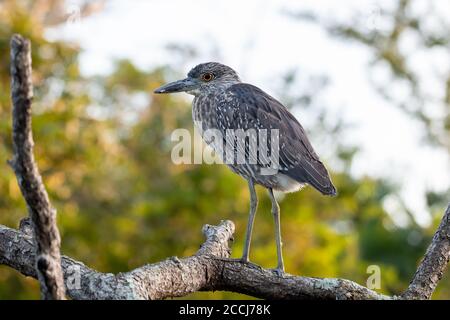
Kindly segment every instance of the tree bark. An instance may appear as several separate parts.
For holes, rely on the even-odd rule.
[[[442,277],[450,259],[450,203],[445,212],[437,231],[434,236],[431,244],[428,248],[423,259],[418,268],[408,288],[402,296],[404,299],[430,299],[438,284]]]
[[[13,108],[13,130],[12,134],[14,151],[14,157],[9,163],[14,170],[23,196],[27,204],[35,241],[35,265],[41,286],[42,299],[65,299],[64,285],[61,267],[60,246],[60,237],[56,222],[56,210],[52,207],[37,167],[33,153],[33,144],[31,118],[31,103],[33,96],[30,42],[19,35],[14,35],[11,40],[11,93]]]
[[[63,255],[62,262],[68,295],[74,299],[160,299],[183,296],[198,291],[215,291],[220,290],[231,291],[268,299],[341,299],[345,300],[368,299],[389,299],[389,297],[377,293],[351,281],[342,279],[325,279],[293,276],[287,274],[280,277],[271,270],[267,270],[253,264],[229,258],[230,254],[229,242],[233,238],[234,224],[230,221],[223,221],[217,226],[204,225],[203,230],[206,240],[196,254],[187,258],[171,257],[164,261],[146,265],[128,272],[116,274],[102,273],[89,268],[82,263]],[[33,250],[31,239],[19,231],[2,226],[0,226],[0,263],[7,265],[27,276],[36,277]]]
[[[204,225],[203,230],[206,240],[195,255],[185,258],[171,257],[164,261],[143,266],[128,272],[116,274],[98,272],[64,255],[62,261],[68,296],[74,299],[161,299],[184,296],[197,291],[215,291],[220,290],[236,292],[266,299],[336,300],[411,299],[430,299],[433,292],[446,267],[450,252],[449,248],[450,208],[449,204],[441,223],[408,289],[400,296],[385,296],[347,279],[301,277],[287,274],[282,276],[253,264],[229,258],[231,250],[228,243],[233,239],[234,225],[231,221],[223,221],[217,226]],[[0,226],[0,263],[7,265],[27,276],[36,277],[33,248],[31,237],[19,231],[2,226]]]

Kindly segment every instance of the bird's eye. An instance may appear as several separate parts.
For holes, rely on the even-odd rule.
[[[211,81],[214,77],[215,76],[211,73],[205,73],[201,75],[201,79],[206,82]]]

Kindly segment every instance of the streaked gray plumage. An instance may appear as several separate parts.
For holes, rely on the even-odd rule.
[[[249,161],[249,141],[241,141],[231,146],[236,157],[238,153],[245,153],[245,163],[232,162],[227,164],[230,168],[248,181],[251,195],[251,204],[249,221],[243,257],[243,261],[248,261],[250,240],[257,202],[254,184],[259,184],[267,188],[272,201],[272,211],[275,216],[278,259],[277,271],[282,273],[284,269],[281,251],[281,242],[278,205],[273,194],[273,190],[288,192],[297,191],[307,183],[325,195],[336,195],[336,190],[325,167],[311,145],[302,126],[290,112],[278,101],[260,89],[250,84],[242,83],[235,71],[229,67],[215,62],[199,64],[188,73],[188,78],[168,84],[157,89],[155,93],[187,92],[195,96],[193,103],[193,119],[201,133],[209,129],[219,130],[224,141],[207,141],[223,159],[225,155],[225,146],[230,146],[230,142],[225,139],[227,130],[266,130],[269,134],[267,141],[270,145],[270,130],[277,130],[278,135],[279,153],[278,165],[274,174],[269,175],[262,170],[267,169],[267,164],[258,157],[257,161]]]

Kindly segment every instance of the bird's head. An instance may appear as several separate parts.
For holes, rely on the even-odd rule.
[[[198,65],[189,71],[187,78],[166,84],[156,89],[153,93],[161,94],[165,93],[186,92],[193,95],[198,95],[203,92],[207,92],[213,89],[222,88],[240,82],[240,80],[236,72],[231,68],[225,65],[215,62],[209,62],[207,63],[203,63]]]

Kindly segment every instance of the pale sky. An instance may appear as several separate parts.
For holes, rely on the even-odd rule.
[[[231,66],[238,71],[244,81],[252,83],[275,95],[275,78],[294,68],[308,74],[326,74],[331,80],[322,98],[331,113],[340,115],[352,125],[344,139],[363,148],[355,160],[352,170],[356,176],[369,175],[388,177],[401,185],[401,194],[420,224],[426,224],[430,221],[425,205],[424,190],[429,189],[441,191],[450,187],[450,160],[448,154],[423,145],[419,125],[380,97],[369,82],[368,65],[371,57],[368,49],[357,44],[332,38],[318,25],[288,18],[282,10],[306,9],[333,20],[349,19],[356,10],[363,17],[367,17],[367,28],[382,28],[386,22],[377,17],[380,5],[389,6],[394,1],[349,1],[343,2],[328,0],[315,1],[263,0],[218,0],[214,1],[158,0],[113,0],[108,2],[105,10],[95,15],[49,31],[47,35],[49,39],[66,39],[76,41],[83,49],[81,60],[82,72],[87,75],[110,72],[114,58],[129,58],[142,68],[149,69],[162,64],[181,65],[165,47],[170,43],[193,45],[198,50],[199,56],[182,67],[184,74],[197,63],[214,60]],[[435,61],[439,70],[450,72],[450,62],[437,54]],[[384,205],[388,211],[397,211],[395,201],[390,200]],[[450,13],[450,2],[440,1],[441,11]],[[424,78],[432,87],[433,79],[424,72]],[[76,7],[77,1],[69,1],[69,11]],[[327,152],[318,145],[314,145],[319,154]],[[400,225],[402,216],[397,214],[395,218]],[[405,42],[405,46],[414,46],[412,42]],[[422,11],[419,0],[416,10]],[[301,117],[301,108],[295,114]],[[303,123],[308,128],[307,118]]]

